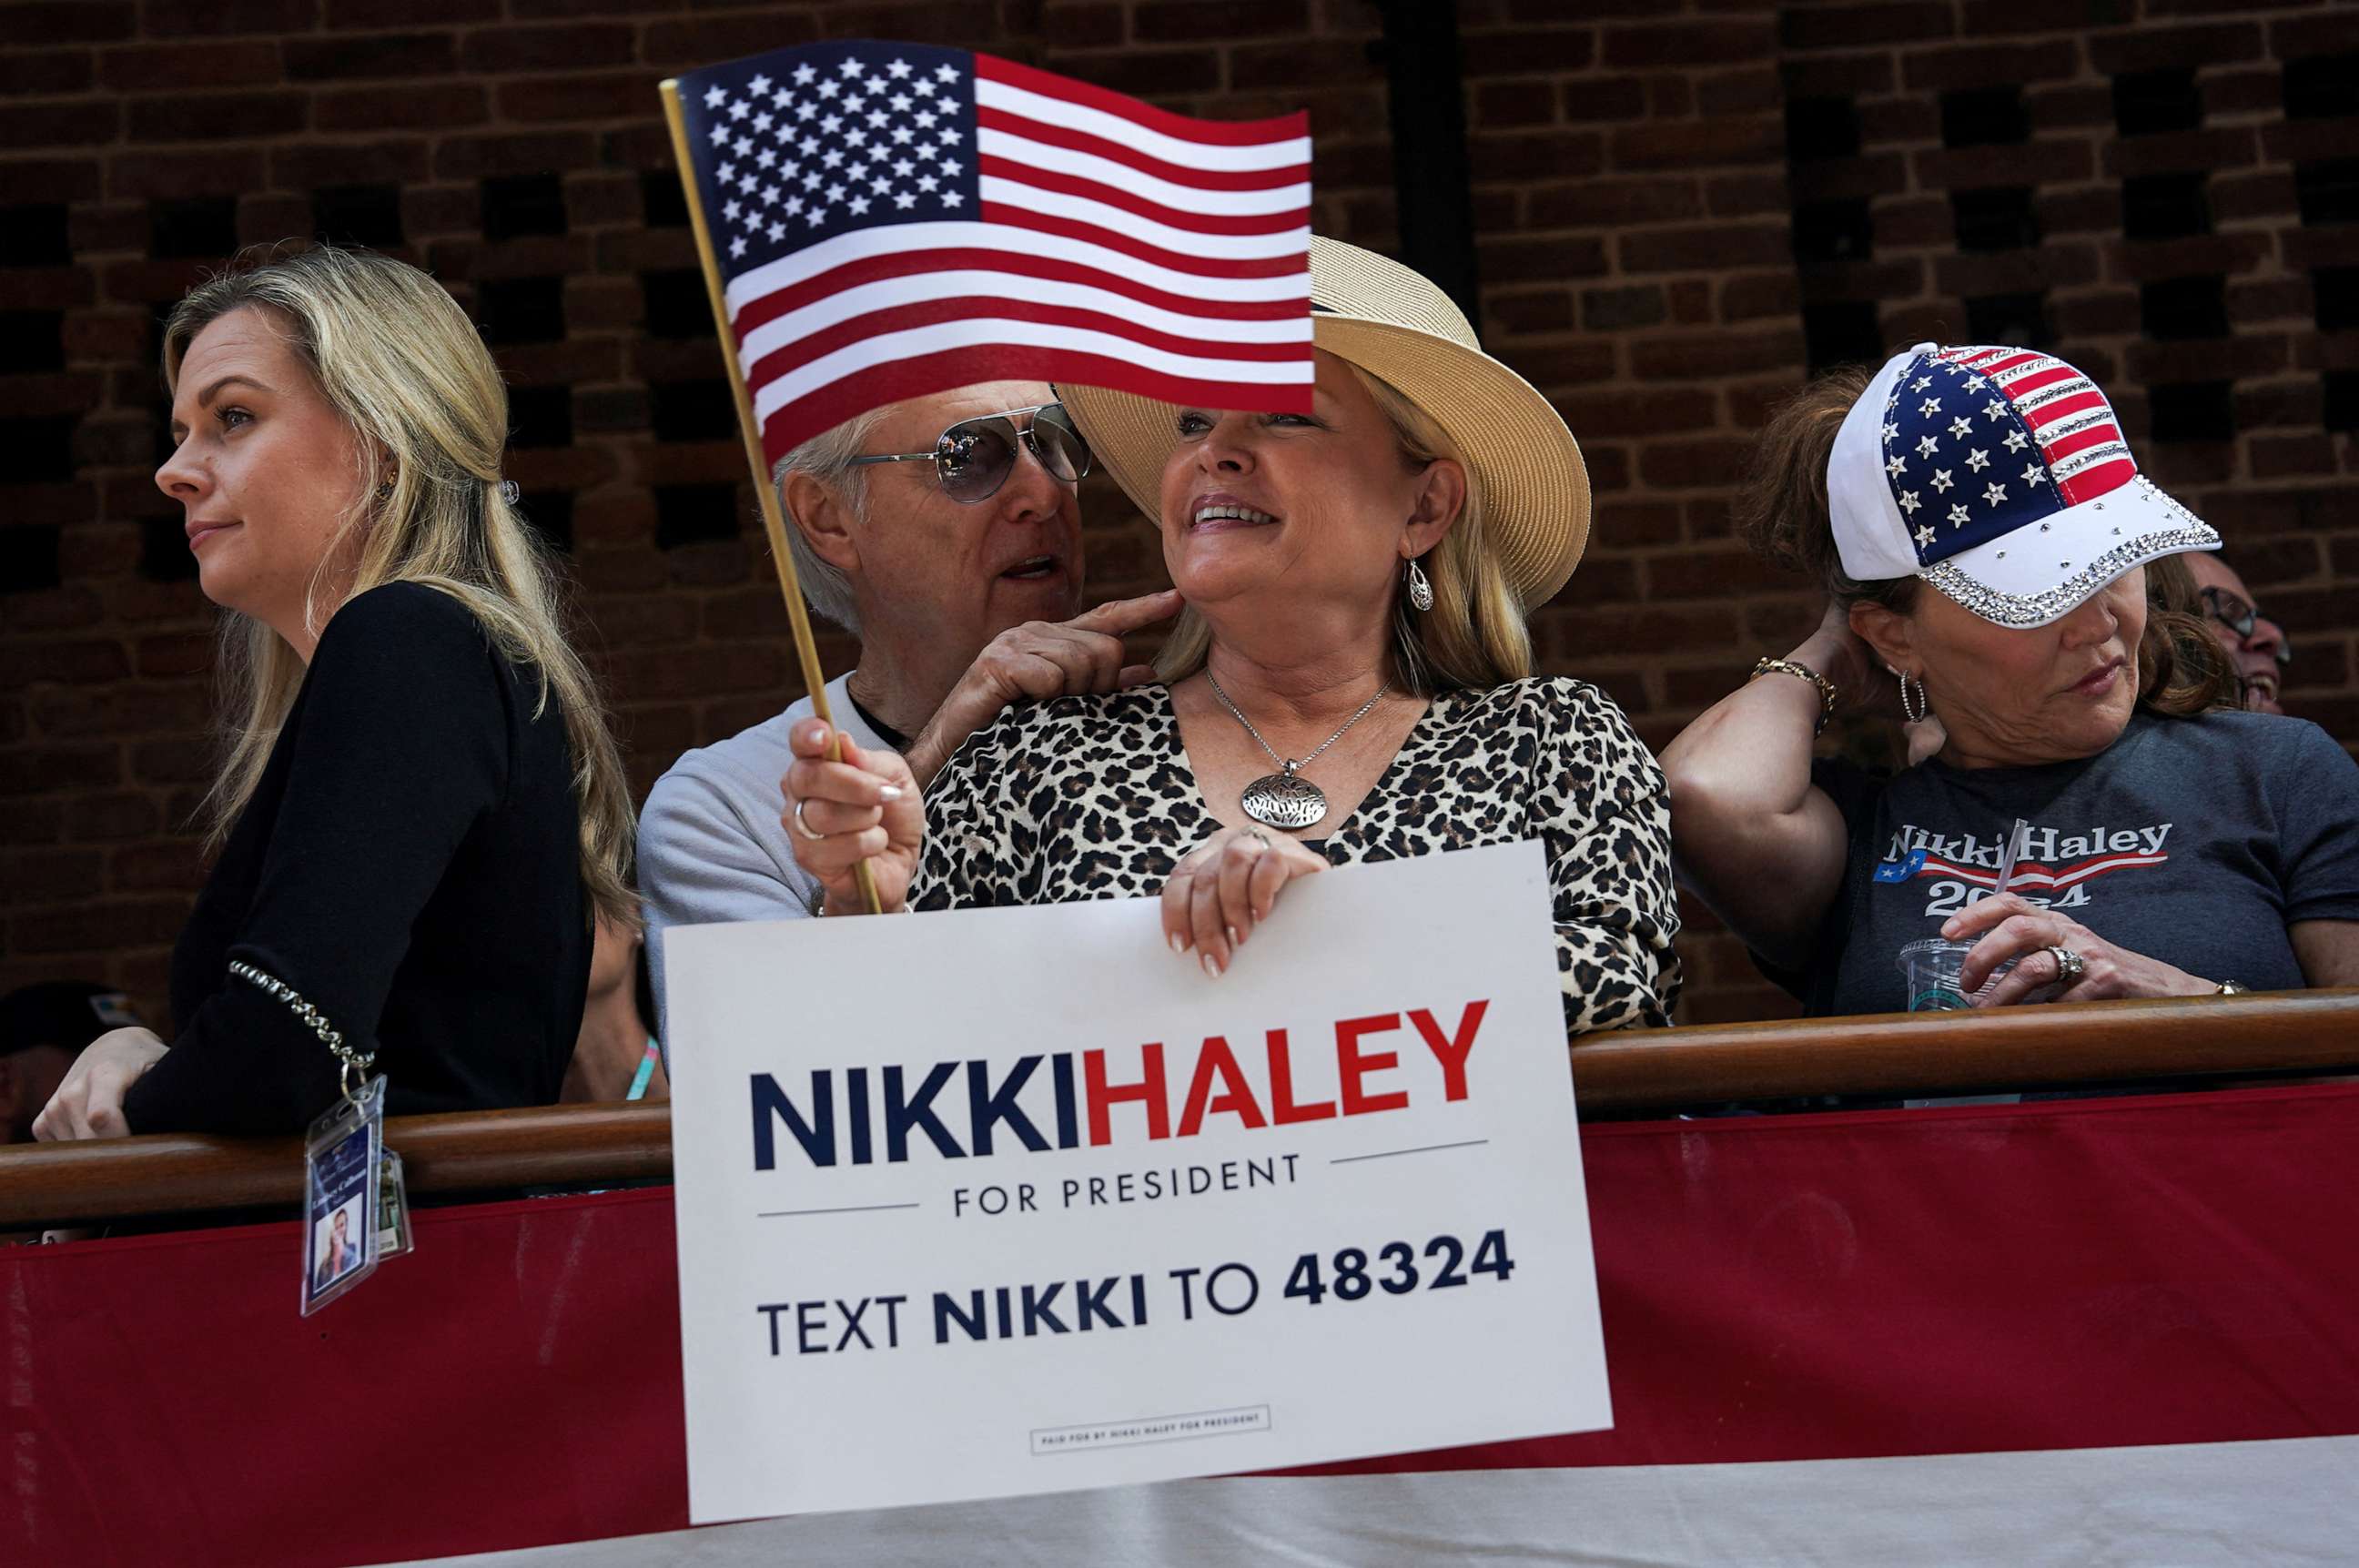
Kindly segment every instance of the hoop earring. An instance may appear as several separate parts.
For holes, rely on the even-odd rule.
[[[1923,722],[1930,714],[1930,700],[1920,676],[1915,677],[1916,699],[1913,706],[1910,698],[1912,677],[1908,672],[1897,672],[1899,683],[1901,702],[1906,721],[1912,724]]]
[[[1430,581],[1416,559],[1410,558],[1405,563],[1405,577],[1408,600],[1415,609],[1421,612],[1430,611],[1434,603],[1434,593]]]

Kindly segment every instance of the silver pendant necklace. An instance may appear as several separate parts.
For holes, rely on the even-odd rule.
[[[1281,757],[1206,670],[1207,680],[1219,701],[1279,767],[1281,771],[1251,779],[1241,794],[1241,806],[1246,815],[1260,823],[1288,831],[1310,827],[1324,819],[1328,809],[1326,798],[1317,785],[1300,776],[1299,770],[1317,758],[1373,709],[1390,688],[1389,681],[1321,744],[1299,760]]]

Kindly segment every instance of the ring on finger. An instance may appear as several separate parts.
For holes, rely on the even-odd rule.
[[[815,841],[823,840],[826,835],[811,830],[805,820],[804,811],[807,801],[798,798],[790,816],[790,822],[797,833],[805,839]]]
[[[2044,950],[2057,962],[2059,980],[2067,983],[2078,983],[2086,974],[2085,961],[2076,951],[2060,944],[2053,944]]]

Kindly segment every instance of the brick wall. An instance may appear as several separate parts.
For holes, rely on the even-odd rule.
[[[36,0],[0,6],[0,988],[59,974],[122,983],[160,1017],[167,953],[201,870],[186,824],[204,777],[211,623],[170,507],[149,481],[162,442],[156,312],[235,245],[316,233],[393,249],[435,270],[481,321],[516,391],[515,476],[538,523],[569,550],[642,789],[679,751],[766,717],[797,692],[652,90],[663,73],[821,36],[895,36],[984,48],[1201,114],[1240,118],[1310,107],[1321,228],[1379,249],[1397,244],[1379,12],[1359,0],[1005,0],[965,4],[720,5],[637,0]],[[1806,371],[1929,336],[2049,343],[2106,379],[2149,467],[2230,533],[2237,564],[2300,644],[2288,704],[2359,740],[2359,498],[2350,435],[2359,410],[2359,9],[2161,0],[1923,0],[1777,6],[1734,0],[1467,0],[1460,8],[1486,340],[1559,402],[1586,448],[1599,501],[1590,559],[1538,626],[1548,666],[1600,681],[1657,744],[1812,619],[1810,596],[1756,565],[1729,540],[1726,501],[1751,430]],[[1701,919],[1689,940],[1690,1021],[1789,1011]],[[1092,486],[1093,589],[1111,595],[1155,586],[1160,560],[1111,487]]]

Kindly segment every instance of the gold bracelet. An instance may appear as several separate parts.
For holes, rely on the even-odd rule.
[[[1817,688],[1821,697],[1821,710],[1813,730],[1814,735],[1823,731],[1837,707],[1838,689],[1824,676],[1796,661],[1765,656],[1758,659],[1752,671],[1753,680],[1771,671],[1805,679]]]

